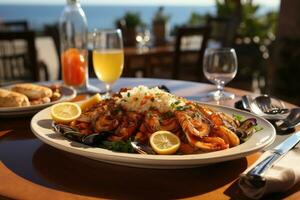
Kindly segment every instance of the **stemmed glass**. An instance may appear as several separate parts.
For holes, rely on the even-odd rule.
[[[123,71],[124,59],[123,45],[122,34],[120,29],[105,30],[100,30],[96,29],[93,34],[93,47],[94,45],[93,54],[93,62],[94,70],[96,75],[99,80],[105,82],[106,91],[105,98],[109,98],[111,91],[111,87],[120,77]]]
[[[225,84],[232,80],[235,76],[237,72],[237,57],[234,48],[209,48],[205,50],[203,65],[203,70],[204,74],[209,81],[213,83],[217,86],[217,90],[209,93],[207,95],[208,98],[214,100],[221,100],[232,99],[235,97],[233,93],[224,92],[224,88]]]

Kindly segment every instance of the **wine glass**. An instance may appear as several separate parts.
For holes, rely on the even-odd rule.
[[[94,45],[93,54],[93,62],[94,70],[96,75],[99,80],[105,82],[106,92],[103,98],[109,98],[111,91],[111,87],[120,77],[123,71],[124,59],[123,43],[121,29],[103,30],[96,29],[93,34],[93,47]]]
[[[224,92],[224,88],[225,84],[232,80],[235,76],[237,72],[237,57],[234,48],[209,48],[205,50],[203,65],[203,70],[204,74],[209,81],[213,83],[217,86],[217,90],[209,93],[206,96],[210,99],[219,101],[220,100],[232,99],[235,97],[233,93]]]

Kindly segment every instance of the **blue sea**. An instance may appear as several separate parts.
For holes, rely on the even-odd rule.
[[[61,13],[63,9],[64,5],[6,5],[0,4],[0,20],[6,21],[17,20],[27,20],[30,24],[31,28],[38,29],[42,29],[43,25],[47,24],[51,24],[57,22]],[[89,28],[89,30],[93,30],[95,28],[110,28],[114,27],[114,23],[117,19],[122,17],[125,12],[129,11],[138,12],[140,15],[144,23],[150,25],[155,12],[158,8],[158,6],[121,6],[83,5],[83,9],[87,17]],[[216,10],[214,6],[165,6],[165,13],[170,16],[170,26],[179,25],[185,23],[188,19],[191,13],[194,12],[201,14],[215,14]],[[264,13],[275,8],[262,8]]]

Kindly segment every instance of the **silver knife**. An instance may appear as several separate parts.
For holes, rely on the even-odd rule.
[[[260,162],[252,169],[246,174],[247,179],[255,180],[259,181],[263,181],[265,180],[264,175],[267,170],[277,161],[280,159],[300,141],[300,131],[296,132],[298,133],[295,133],[273,149],[271,150],[272,154],[264,159]]]

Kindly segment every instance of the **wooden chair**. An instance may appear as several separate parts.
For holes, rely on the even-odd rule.
[[[22,20],[18,21],[11,21],[1,22],[0,25],[0,30],[3,31],[29,31],[29,26],[27,21],[23,21]]]
[[[207,46],[207,42],[209,38],[210,34],[210,27],[208,26],[199,26],[195,27],[179,27],[177,31],[175,45],[174,60],[172,76],[173,79],[178,79],[179,77],[180,72],[181,68],[180,67],[182,66],[187,67],[183,65],[182,64],[182,59],[187,55],[191,53],[196,53],[197,57],[193,67],[194,69],[192,73],[196,75],[197,75],[197,80],[201,81],[203,80],[202,69],[202,62],[205,50]],[[184,37],[189,37],[191,36],[199,36],[199,38],[202,38],[200,43],[197,49],[188,50],[184,50],[182,45],[182,41]]]
[[[8,31],[10,32],[0,32],[0,85],[5,85],[18,82],[40,81],[40,69],[44,70],[45,75],[47,80],[48,74],[45,65],[41,65],[41,69],[39,66],[37,59],[37,54],[35,46],[35,33],[32,31],[22,31],[14,32]]]
[[[59,60],[58,62],[59,64],[58,79],[61,79],[62,77],[61,68],[62,68],[60,60],[61,55],[60,54],[60,40],[59,31],[59,27],[58,23],[53,23],[55,24],[49,24],[44,26],[43,34],[44,36],[48,36],[52,38],[55,45],[57,57]]]

